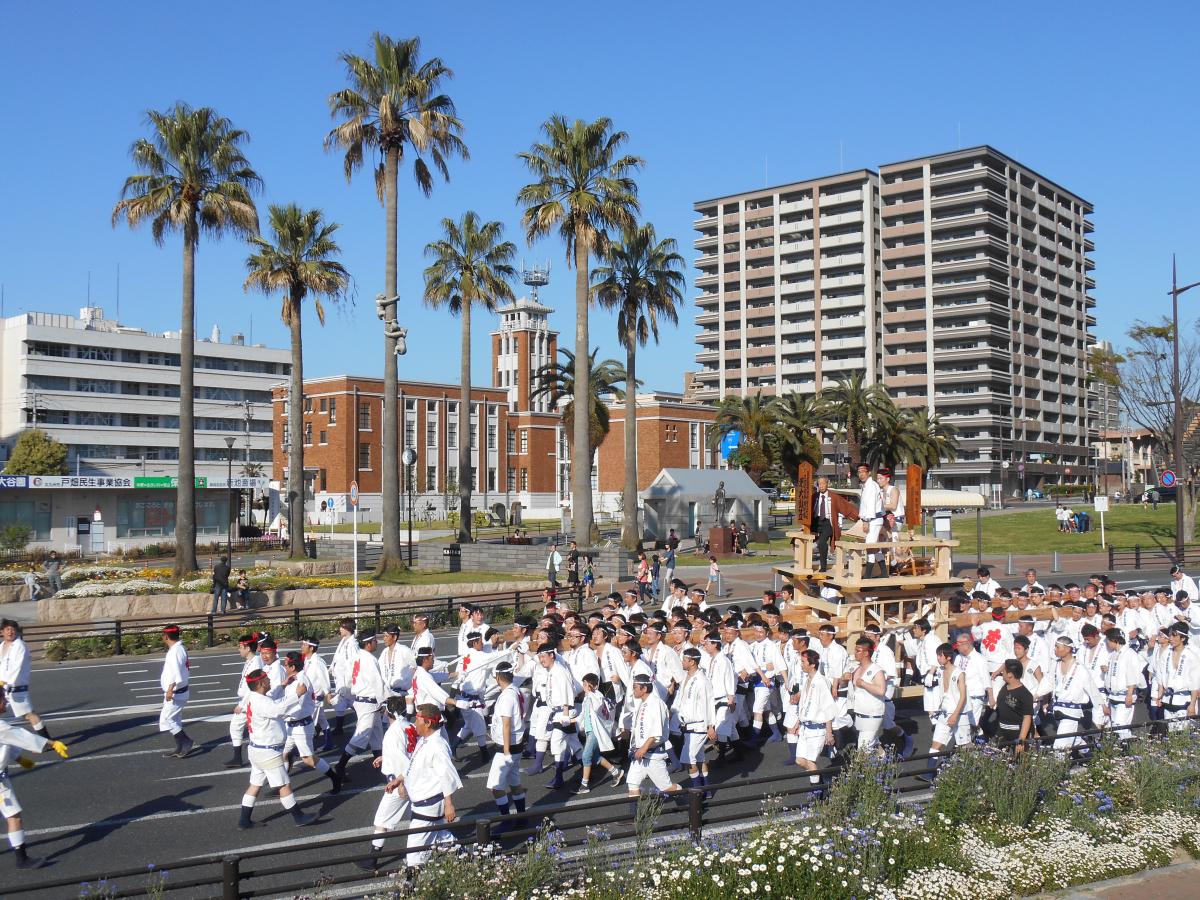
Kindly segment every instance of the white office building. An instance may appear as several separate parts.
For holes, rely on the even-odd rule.
[[[179,333],[153,333],[105,318],[102,308],[86,307],[76,316],[31,312],[0,320],[0,457],[7,460],[21,432],[35,423],[67,447],[70,476],[122,477],[177,476],[179,444]],[[270,473],[272,454],[271,389],[290,376],[290,350],[247,344],[240,333],[223,343],[216,326],[209,337],[195,343],[195,437],[197,477],[225,478],[231,453],[225,439],[234,436],[233,475],[244,475],[246,462],[259,464],[262,474]]]

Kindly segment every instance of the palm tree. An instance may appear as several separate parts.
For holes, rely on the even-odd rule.
[[[861,461],[862,445],[874,419],[887,416],[894,409],[894,405],[882,386],[878,384],[866,385],[863,372],[854,372],[848,377],[838,381],[823,392],[823,397],[827,407],[830,420],[837,423],[847,436],[847,450],[852,466]]]
[[[931,414],[926,406],[914,410],[907,418],[907,424],[912,451],[910,457],[912,463],[921,466],[923,475],[943,462],[953,462],[958,456],[958,433],[955,426],[942,420],[939,414]]]
[[[617,385],[627,385],[627,373],[617,360],[607,359],[596,363],[599,348],[594,348],[588,358],[589,379],[584,391],[588,406],[586,416],[589,425],[586,435],[589,484],[590,480],[590,460],[609,432],[609,411],[604,399],[607,395],[619,400],[626,398],[627,391]],[[533,372],[531,398],[547,397],[553,402],[560,396],[571,397],[561,408],[566,436],[574,458],[574,437],[571,429],[565,427],[565,423],[575,421],[575,398],[579,395],[575,390],[575,356],[570,350],[558,349],[565,362],[551,362]],[[634,382],[633,393],[639,383]]]
[[[333,236],[340,226],[324,221],[321,210],[303,210],[294,203],[284,206],[272,205],[268,208],[273,241],[257,236],[249,241],[256,251],[245,260],[248,273],[243,290],[257,289],[264,294],[284,293],[280,319],[290,328],[291,348],[291,366],[289,396],[288,511],[290,554],[295,559],[303,556],[304,476],[302,402],[303,398],[302,309],[304,299],[311,294],[318,321],[324,325],[325,313],[320,297],[328,297],[336,302],[344,297],[350,283],[350,276],[342,264],[334,259],[341,251]]]
[[[717,448],[728,433],[737,432],[741,435],[738,449],[729,458],[730,463],[744,469],[756,484],[761,483],[763,475],[770,467],[777,426],[774,408],[771,401],[764,401],[761,390],[751,397],[727,397],[719,403],[713,424],[708,433],[709,448]]]
[[[774,400],[771,405],[776,422],[775,430],[777,451],[781,466],[795,482],[799,482],[799,468],[802,463],[809,463],[815,472],[822,464],[822,433],[830,424],[825,407],[819,396],[792,392]]]
[[[626,350],[626,372],[631,381],[636,380],[636,353],[638,345],[645,346],[650,337],[658,341],[658,322],[660,317],[673,324],[678,322],[677,308],[683,301],[683,258],[676,250],[676,242],[670,238],[659,241],[652,225],[647,224],[625,230],[622,241],[610,243],[603,257],[608,264],[592,272],[593,292],[603,307],[617,310],[617,328],[619,341]],[[627,391],[624,415],[625,469],[623,492],[622,544],[628,549],[635,550],[640,547],[637,519],[637,470],[636,391]]]
[[[150,136],[137,139],[129,152],[139,173],[127,177],[112,213],[113,227],[122,219],[133,229],[149,220],[153,240],[161,246],[168,233],[181,232],[183,286],[181,310],[180,351],[179,453],[175,532],[176,550],[174,570],[177,577],[197,570],[195,500],[194,380],[195,254],[201,232],[217,238],[227,231],[240,235],[258,233],[258,215],[251,195],[261,187],[261,180],[241,151],[249,136],[208,107],[193,108],[181,102],[165,112],[147,112]]]
[[[363,163],[367,150],[377,151],[380,159],[374,167],[375,190],[386,212],[385,302],[398,303],[397,270],[397,180],[399,167],[406,153],[412,155],[412,170],[418,188],[428,197],[434,185],[430,165],[449,181],[448,158],[456,155],[466,159],[470,156],[461,138],[463,128],[451,98],[439,92],[443,82],[454,75],[437,57],[420,62],[420,39],[394,40],[377,32],[373,36],[373,59],[346,53],[340,56],[346,66],[349,86],[332,94],[328,100],[333,117],[342,121],[326,136],[325,149],[340,148],[344,151],[344,170],[348,182]],[[385,331],[385,349],[382,456],[382,552],[376,575],[404,566],[400,548],[400,487],[397,430],[397,339],[393,330]]]
[[[610,230],[632,228],[638,210],[637,187],[630,174],[644,163],[638,156],[618,154],[628,137],[624,131],[613,131],[611,121],[603,116],[590,123],[577,119],[573,124],[556,114],[542,125],[545,140],[519,155],[536,180],[520,189],[517,202],[525,206],[522,221],[530,243],[556,229],[564,242],[568,263],[576,269],[575,361],[589,359],[589,256],[604,251]],[[573,378],[574,395],[572,433],[572,507],[576,540],[583,544],[593,538],[591,458],[586,456],[589,430],[587,386],[582,378]]]
[[[493,220],[482,224],[474,211],[467,211],[457,223],[448,217],[442,220],[444,238],[427,244],[425,253],[435,261],[425,270],[425,302],[434,307],[446,306],[452,315],[461,315],[462,321],[458,429],[459,542],[471,542],[471,450],[469,436],[471,373],[471,309],[477,304],[494,313],[497,300],[512,300],[513,294],[509,281],[516,273],[511,263],[516,253],[515,244],[501,240],[503,225]]]
[[[873,468],[894,467],[911,459],[914,451],[909,422],[909,413],[893,407],[890,411],[877,413],[871,420],[866,433],[862,439],[861,447],[862,459]]]

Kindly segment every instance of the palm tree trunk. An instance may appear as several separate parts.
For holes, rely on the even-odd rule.
[[[291,340],[291,372],[288,417],[289,421],[288,484],[289,557],[303,558],[304,514],[304,497],[303,434],[303,370],[302,355],[301,310],[300,301],[292,295],[288,301],[291,308],[290,336]]]
[[[179,454],[177,482],[175,534],[176,548],[174,574],[178,577],[198,570],[196,550],[195,491],[194,376],[195,243],[185,235],[183,242],[182,300],[180,342]]]
[[[593,522],[593,509],[590,473],[591,469],[590,420],[589,321],[589,279],[588,264],[589,248],[581,235],[575,245],[576,293],[576,322],[574,372],[573,444],[571,450],[571,469],[574,537],[581,547],[591,545]]]
[[[382,504],[382,553],[375,572],[376,576],[404,567],[400,544],[400,493],[398,437],[398,368],[394,339],[385,338],[384,392],[382,422],[381,500]],[[397,277],[397,179],[399,156],[397,148],[390,148],[385,156],[385,205],[386,237],[385,292],[389,298],[398,295]]]
[[[629,550],[639,550],[641,537],[638,526],[637,503],[637,472],[636,375],[635,371],[636,355],[636,333],[632,331],[624,336],[627,350],[627,370],[624,418],[624,439],[625,467],[623,491],[623,505],[622,545]]]
[[[471,326],[471,301],[464,297],[462,305],[462,324],[460,374],[461,379],[458,418],[458,440],[459,532],[458,539],[460,543],[471,543],[471,502],[473,483],[471,475],[472,449],[470,445],[470,432]],[[481,424],[486,423],[486,411],[480,416]]]

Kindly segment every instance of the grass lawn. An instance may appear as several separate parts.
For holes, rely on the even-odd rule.
[[[751,542],[749,546],[754,556],[728,556],[719,559],[719,565],[723,568],[729,566],[780,562],[793,560],[793,553],[790,540],[786,538],[775,538],[767,542]],[[691,553],[681,553],[677,557],[679,566],[707,565],[707,558]]]
[[[1076,511],[1086,510],[1091,517],[1092,531],[1085,533],[1066,534],[1058,531],[1053,507],[1044,507],[1034,511],[992,515],[982,517],[983,547],[985,553],[1039,554],[1055,551],[1070,553],[1101,552],[1100,516],[1090,504],[1075,503],[1070,507]],[[1139,544],[1144,548],[1173,547],[1175,536],[1175,509],[1173,504],[1161,504],[1157,510],[1142,509],[1140,505],[1112,505],[1105,517],[1105,533],[1106,543],[1119,549],[1130,549]],[[973,513],[955,518],[953,525],[954,535],[967,546],[973,547],[975,542],[975,526]]]
[[[532,574],[493,572],[448,572],[417,570],[411,570],[391,577],[373,580],[373,584],[415,585],[453,583],[468,583],[502,581],[528,581],[532,584],[544,582],[545,576]]]

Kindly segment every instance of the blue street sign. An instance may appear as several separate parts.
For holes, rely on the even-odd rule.
[[[1175,487],[1177,480],[1176,474],[1171,470],[1164,470],[1160,476],[1160,482],[1163,487],[1168,488]]]
[[[731,430],[722,437],[719,447],[722,460],[728,460],[729,456],[739,447],[742,440],[742,433],[738,430]]]

